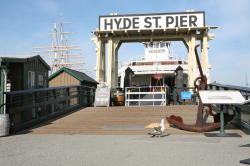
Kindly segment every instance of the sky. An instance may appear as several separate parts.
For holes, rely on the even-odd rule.
[[[208,0],[204,1],[198,0],[159,0],[155,1],[149,0],[77,0],[1,0],[0,11],[0,56],[9,56],[32,55],[32,47],[47,46],[51,46],[51,34],[53,27],[51,23],[61,21],[71,22],[72,24],[65,25],[66,31],[78,32],[71,35],[71,39],[70,44],[80,45],[81,49],[81,53],[85,56],[85,68],[88,69],[87,73],[94,77],[95,75],[94,69],[96,61],[95,44],[90,40],[95,36],[90,32],[97,29],[99,25],[99,16],[112,13],[123,14],[137,14],[158,13],[181,12],[192,9],[196,11],[205,11],[206,25],[213,26],[218,26],[218,29],[209,32],[215,34],[215,38],[209,42],[209,60],[212,67],[211,74],[211,80],[219,83],[243,86],[246,86],[246,82],[250,83],[250,18],[250,0]],[[144,52],[142,44],[138,43],[123,44],[119,51],[119,61],[128,61],[133,58],[142,56]],[[187,52],[183,44],[179,42],[173,42],[171,50],[174,56],[182,58],[187,58]]]

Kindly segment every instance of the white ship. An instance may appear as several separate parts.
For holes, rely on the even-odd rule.
[[[184,77],[184,85],[187,85],[188,69],[188,64],[186,60],[182,59],[177,59],[172,56],[170,51],[170,47],[171,43],[169,42],[150,42],[146,43],[143,43],[145,47],[145,56],[138,60],[132,61],[121,67],[118,72],[119,78],[119,86],[124,89],[124,84],[125,70],[129,67],[134,72],[133,76],[130,81],[131,81],[130,86],[144,87],[147,86],[166,86],[171,87],[175,86],[175,72],[178,67],[183,69]]]

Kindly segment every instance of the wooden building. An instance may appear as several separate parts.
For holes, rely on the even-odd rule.
[[[24,58],[12,57],[0,57],[0,61],[1,67],[5,68],[7,72],[7,81],[10,85],[10,91],[24,90],[29,89],[43,88],[47,88],[48,86],[48,73],[50,69],[50,66],[38,55],[36,56],[28,57]]]
[[[79,71],[74,70],[64,67],[49,76],[49,87],[54,87],[70,85],[82,85],[90,87],[96,87],[98,83],[98,82],[84,73]]]

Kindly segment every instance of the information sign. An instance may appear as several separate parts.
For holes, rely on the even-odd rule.
[[[221,90],[217,91],[199,91],[199,94],[203,104],[244,104],[246,100],[244,98],[239,91],[234,91],[228,90],[222,91],[224,90]]]

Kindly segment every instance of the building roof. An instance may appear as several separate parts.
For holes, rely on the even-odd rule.
[[[60,69],[51,75],[49,76],[49,80],[51,80],[58,75],[63,72],[65,72],[69,74],[80,81],[81,82],[86,82],[98,84],[98,82],[94,80],[94,79],[90,77],[86,74],[82,72],[71,69],[64,67]]]
[[[51,70],[50,66],[46,63],[40,55],[35,55],[37,56],[22,57],[0,57],[0,64],[1,62],[8,63],[24,63],[28,61],[37,59],[49,70]]]

